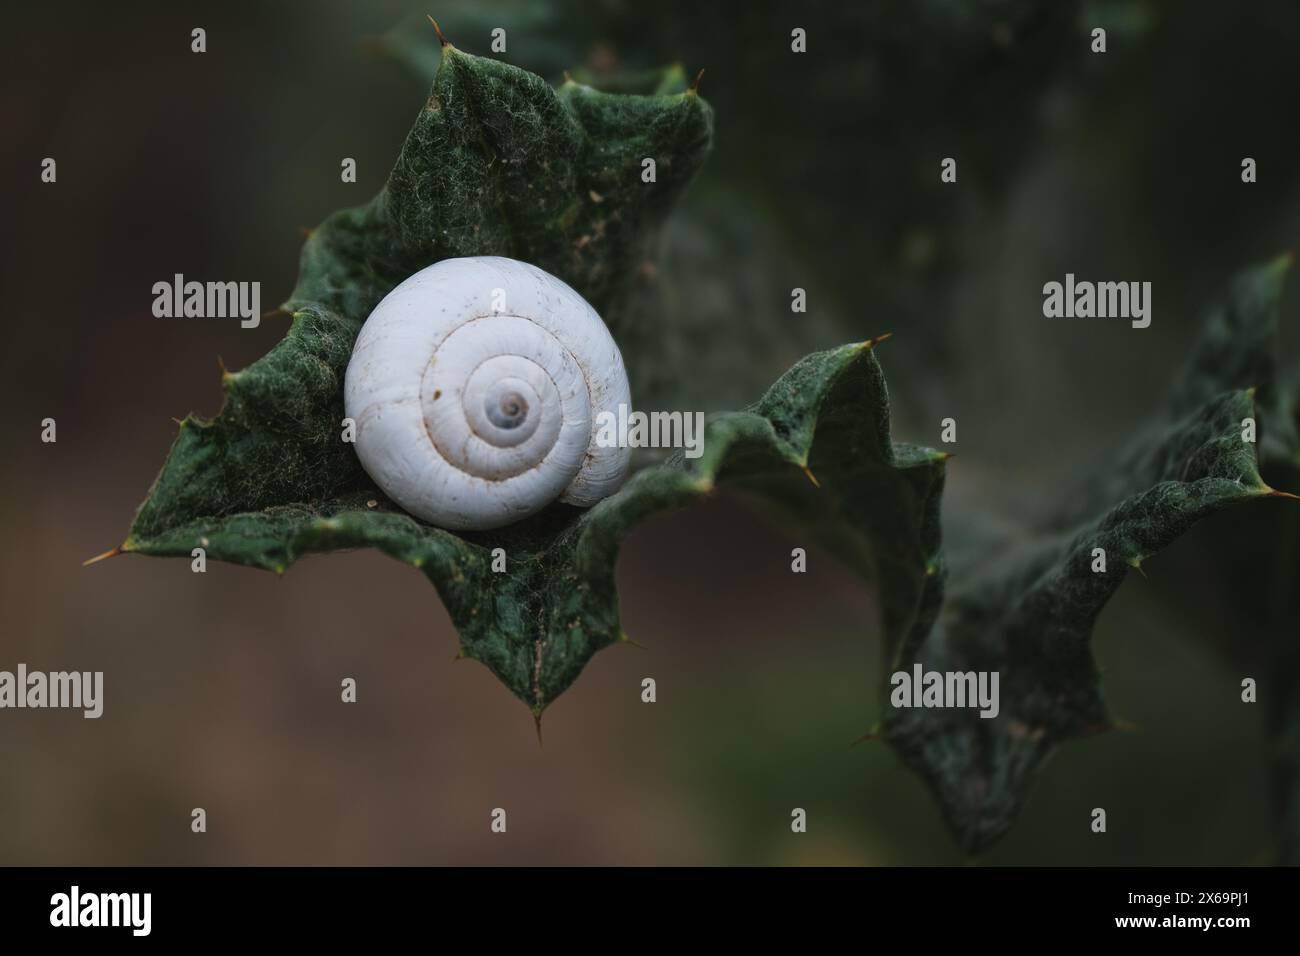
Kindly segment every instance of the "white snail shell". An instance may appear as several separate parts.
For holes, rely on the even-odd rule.
[[[379,303],[361,329],[345,376],[345,414],[356,423],[355,447],[364,469],[386,495],[408,512],[432,524],[453,530],[490,529],[523,519],[556,500],[586,507],[613,493],[627,477],[630,449],[597,445],[596,415],[630,403],[628,379],[616,343],[596,311],[567,284],[531,264],[500,257],[445,259],[407,278]]]

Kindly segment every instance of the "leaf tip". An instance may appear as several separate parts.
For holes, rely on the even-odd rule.
[[[892,332],[887,332],[864,341],[859,345],[859,349],[863,351],[869,351],[879,344],[889,340],[893,334]]]
[[[699,88],[706,69],[701,68],[691,82],[687,90],[685,95],[690,96],[698,95]]]
[[[426,15],[436,34],[441,48],[445,49],[451,46],[436,20],[430,15]]]
[[[1265,486],[1263,493],[1267,497],[1271,497],[1300,500],[1300,495],[1299,495]]]
[[[819,488],[821,487],[820,483],[814,474],[806,464],[802,465],[802,470],[814,487]]]
[[[626,644],[646,651],[646,647],[630,637],[626,632],[620,628],[616,641],[617,643]]]
[[[123,544],[90,558],[82,562],[82,566],[86,567],[119,555],[125,553],[129,550],[125,541]]]

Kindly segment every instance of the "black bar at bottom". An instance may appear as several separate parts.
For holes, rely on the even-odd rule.
[[[1294,927],[1296,870],[1267,868],[1012,869],[970,868],[845,869],[219,868],[0,868],[0,922],[6,942],[37,936],[85,944],[146,938],[168,941],[233,942],[292,937],[295,942],[379,941],[415,929],[455,928],[456,933],[485,933],[478,945],[509,944],[512,934],[571,932],[577,940],[610,923],[619,937],[641,933],[664,941],[675,928],[691,934],[711,928],[733,940],[801,930],[818,936],[842,929],[865,943],[884,934],[921,932],[926,943],[950,938],[1001,943],[1051,933],[1056,940],[1098,936],[1184,939],[1196,935],[1228,943],[1240,933],[1283,932]]]

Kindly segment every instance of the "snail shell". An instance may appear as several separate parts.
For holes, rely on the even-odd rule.
[[[356,422],[355,447],[363,467],[383,492],[408,512],[432,524],[454,530],[491,529],[523,519],[556,500],[586,507],[613,493],[627,477],[630,449],[596,445],[596,415],[630,403],[628,380],[618,347],[596,311],[567,284],[531,264],[498,256],[446,259],[407,278],[379,303],[361,329],[345,376],[345,414]]]

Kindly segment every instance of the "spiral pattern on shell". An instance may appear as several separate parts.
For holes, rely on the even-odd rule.
[[[356,450],[366,472],[395,503],[433,525],[456,530],[497,528],[534,514],[556,499],[586,507],[616,491],[628,473],[630,450],[596,444],[596,415],[631,403],[627,376],[616,344],[596,311],[567,284],[531,264],[496,256],[443,260],[409,277],[380,302],[363,325],[346,371],[345,414],[356,422]]]

